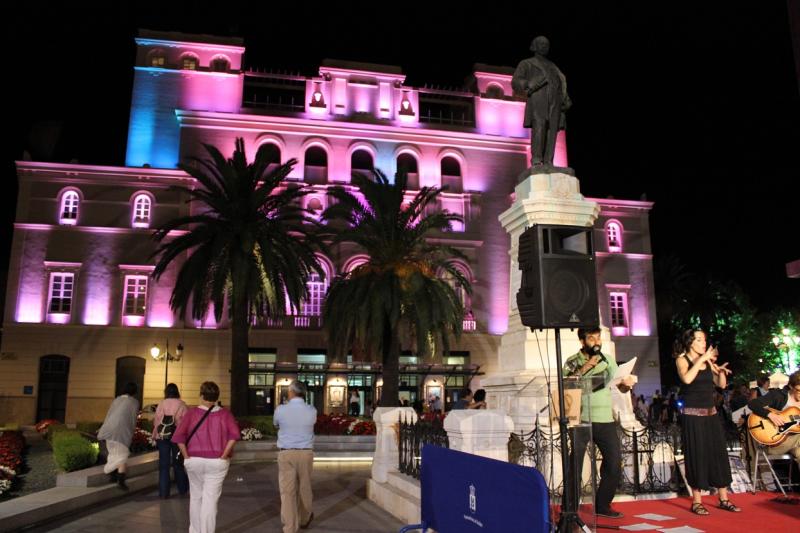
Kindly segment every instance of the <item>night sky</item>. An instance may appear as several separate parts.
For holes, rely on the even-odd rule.
[[[409,85],[435,84],[460,88],[475,63],[514,66],[528,55],[531,39],[541,33],[551,38],[551,57],[566,75],[573,107],[568,116],[569,165],[576,169],[585,196],[654,200],[651,225],[655,258],[674,253],[698,274],[709,272],[738,281],[761,309],[800,303],[800,280],[786,280],[785,263],[800,258],[800,99],[786,2],[664,2],[613,2],[524,2],[529,8],[505,7],[503,2],[324,2],[295,2],[294,8],[255,8],[232,1],[211,5],[183,2],[166,2],[84,8],[74,2],[54,7],[19,7],[5,16],[6,154],[3,159],[5,182],[0,266],[7,262],[16,196],[15,161],[31,146],[32,125],[53,122],[62,125],[51,160],[114,165],[124,164],[137,28],[244,37],[246,47],[245,66],[287,70],[313,76],[323,57],[402,66]]]

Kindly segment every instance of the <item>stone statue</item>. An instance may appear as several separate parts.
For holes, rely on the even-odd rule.
[[[555,64],[546,57],[549,51],[549,40],[543,36],[537,36],[530,46],[535,55],[520,62],[515,71],[512,81],[513,90],[527,94],[524,121],[524,126],[531,128],[531,172],[561,171],[572,174],[571,169],[553,167],[556,139],[558,131],[566,128],[565,111],[572,105],[567,93],[565,77]]]

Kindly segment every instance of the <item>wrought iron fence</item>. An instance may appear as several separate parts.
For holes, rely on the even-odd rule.
[[[403,473],[419,479],[421,463],[421,450],[424,444],[429,444],[448,448],[450,443],[443,425],[443,421],[439,416],[428,419],[421,418],[415,421],[411,421],[402,413],[398,422],[399,440],[398,444],[399,454],[399,470]]]
[[[681,483],[675,460],[675,456],[683,453],[682,449],[680,425],[652,425],[644,427],[640,430],[630,430],[617,426],[621,444],[622,466],[622,475],[618,492],[632,495],[673,491],[677,491]],[[509,461],[513,463],[536,468],[543,474],[548,483],[551,498],[559,497],[563,487],[561,476],[561,446],[557,427],[540,426],[537,419],[536,425],[532,431],[527,433],[512,433],[508,442]],[[727,447],[730,452],[741,448],[737,434],[728,439]],[[594,450],[594,457],[595,462],[602,458],[598,448],[589,446],[588,451]],[[583,479],[584,492],[590,488],[591,479]]]

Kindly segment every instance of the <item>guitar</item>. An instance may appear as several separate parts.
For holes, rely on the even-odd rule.
[[[780,444],[792,433],[800,433],[800,408],[796,407],[789,407],[780,412],[769,407],[768,410],[780,415],[789,422],[779,427],[777,427],[769,418],[764,418],[752,413],[748,416],[747,423],[748,430],[752,438],[758,443],[769,446],[774,446]]]

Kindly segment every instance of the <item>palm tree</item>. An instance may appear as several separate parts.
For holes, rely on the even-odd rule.
[[[440,268],[467,291],[472,291],[469,282],[452,262],[453,258],[466,259],[462,253],[448,246],[430,244],[426,239],[433,231],[448,231],[452,221],[461,220],[459,216],[435,209],[435,201],[443,189],[424,187],[405,204],[407,180],[405,173],[398,174],[393,185],[381,171],[374,171],[374,180],[355,172],[352,179],[363,199],[340,187],[328,192],[337,201],[323,213],[323,220],[333,223],[341,222],[332,238],[334,244],[348,242],[355,243],[369,255],[369,261],[334,281],[327,296],[323,314],[328,341],[335,358],[340,358],[351,349],[382,358],[383,376],[381,406],[399,406],[399,359],[403,343],[415,342],[418,354],[432,354],[441,346],[443,352],[449,351],[449,335],[460,335],[463,326],[464,310],[457,294],[448,282],[435,276]]]
[[[157,229],[153,237],[161,244],[154,254],[159,257],[153,273],[158,280],[171,263],[189,254],[180,266],[170,302],[172,309],[185,317],[190,301],[192,318],[199,320],[204,319],[212,303],[217,321],[221,319],[227,298],[232,327],[231,344],[231,407],[235,414],[246,414],[248,401],[248,332],[254,317],[279,316],[285,312],[287,301],[297,309],[307,295],[306,282],[312,271],[324,277],[324,272],[315,255],[319,242],[313,229],[315,225],[297,201],[306,193],[301,187],[282,187],[282,180],[290,173],[296,159],[269,170],[267,152],[260,148],[254,161],[248,165],[243,140],[238,137],[232,159],[227,159],[213,146],[204,143],[209,159],[192,158],[191,163],[178,166],[196,180],[200,187],[174,187],[199,205],[191,215],[173,219]],[[170,232],[183,228],[188,232],[172,239]]]

